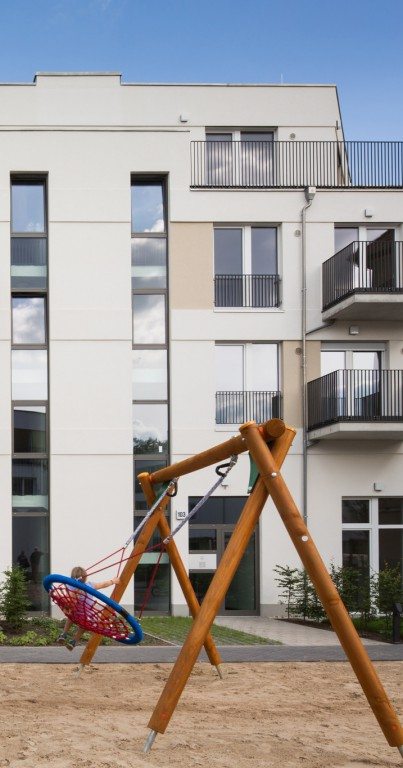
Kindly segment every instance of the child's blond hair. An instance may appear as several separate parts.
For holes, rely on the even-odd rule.
[[[85,582],[87,578],[87,574],[84,568],[80,567],[81,566],[77,566],[72,569],[71,574],[71,578]]]

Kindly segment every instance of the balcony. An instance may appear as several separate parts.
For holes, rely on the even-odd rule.
[[[353,242],[326,261],[322,267],[322,290],[323,304],[322,311],[324,320],[336,319],[355,320],[403,320],[403,242],[396,242],[389,240],[357,241]]]
[[[323,189],[355,188],[403,189],[403,142],[359,141],[193,141],[191,145],[191,188],[238,189],[268,189],[273,188],[302,189],[308,186],[314,186]]]
[[[366,439],[403,440],[403,370],[338,370],[308,383],[307,393],[308,399],[308,435],[310,440],[323,439]]]
[[[266,421],[272,418],[281,418],[281,413],[282,409],[280,392],[245,391],[222,391],[216,393],[216,425],[233,424],[237,425],[247,421],[254,420],[259,423]]]
[[[214,299],[215,307],[272,308],[279,307],[280,303],[280,280],[279,275],[235,274],[220,274],[215,276],[214,283]]]

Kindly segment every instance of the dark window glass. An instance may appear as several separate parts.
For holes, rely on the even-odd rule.
[[[254,611],[256,607],[255,563],[255,534],[253,534],[249,542],[225,597],[225,610],[248,611]],[[224,532],[224,546],[227,546],[232,534],[231,532]]]
[[[45,238],[29,238],[11,237],[11,286],[12,290],[23,290],[46,289],[47,283],[47,242]]]
[[[12,320],[13,336],[12,340],[14,344],[45,344],[46,340],[45,311],[45,297],[24,296],[12,298]]]
[[[24,572],[27,583],[27,592],[29,603],[29,610],[47,611],[48,607],[48,596],[42,585],[42,579],[50,571],[49,554],[49,519],[47,515],[39,514],[34,510],[19,509],[13,509],[12,526],[12,539],[13,565],[18,565]]]
[[[367,572],[369,571],[369,531],[342,531],[343,566],[355,568]]]
[[[47,400],[47,350],[28,350],[21,349],[12,351],[12,400]]]
[[[12,215],[12,232],[21,233],[45,232],[45,187],[43,182],[12,182],[12,189],[11,211]]]
[[[247,498],[248,497],[210,497],[191,520],[191,524],[195,523],[202,524],[235,524],[239,518]],[[189,512],[193,509],[200,500],[201,497],[189,497]]]
[[[132,232],[165,232],[165,218],[164,205],[163,184],[160,182],[133,182],[131,191]]]
[[[403,529],[381,529],[379,532],[379,569],[382,570],[387,566],[393,568],[398,567],[403,578],[402,566],[403,562]]]
[[[379,525],[403,525],[403,498],[379,498]]]
[[[131,247],[132,261],[132,288],[166,288],[166,258],[167,242],[166,238],[154,237],[133,238]]]
[[[215,275],[221,274],[242,275],[243,268],[242,263],[242,229],[238,228],[214,229],[214,246],[215,268]]]
[[[252,241],[252,275],[261,275],[268,274],[272,275],[277,274],[277,230],[273,227],[253,227],[251,231]]]
[[[132,352],[133,367],[132,372],[132,396],[133,400],[163,400],[167,399],[167,353],[166,349],[137,349]]]
[[[241,142],[272,142],[274,137],[272,132],[255,132],[241,131]]]
[[[170,604],[170,578],[169,580],[170,567],[167,562],[160,563],[158,570],[151,589],[151,592],[147,595],[149,584],[152,577],[155,565],[158,555],[152,554],[147,556],[153,558],[153,562],[145,564],[141,563],[136,570],[134,581],[134,606],[136,611],[142,610],[163,613],[168,613]],[[162,557],[167,558],[167,554]],[[144,554],[143,558],[147,557]]]
[[[201,604],[209,587],[215,572],[205,572],[201,573],[197,572],[189,572],[189,578],[199,603]]]
[[[359,233],[358,228],[352,227],[335,227],[334,234],[334,241],[335,243],[334,248],[336,253],[343,249],[353,242],[359,241]]]
[[[189,551],[216,551],[217,547],[217,534],[216,529],[199,529],[189,525]]]
[[[342,523],[360,524],[361,523],[369,523],[369,500],[366,499],[362,500],[347,499],[342,501]]]
[[[133,297],[133,344],[164,344],[166,340],[165,311],[165,296],[160,294],[135,294]]]
[[[35,509],[45,511],[48,509],[48,461],[40,459],[13,459],[12,464],[12,484],[13,506]]]
[[[13,409],[13,439],[14,443],[13,447],[14,453],[45,453],[47,449],[46,442],[46,406],[20,406]]]
[[[148,509],[148,505],[146,501],[140,484],[137,477],[140,473],[147,473],[151,474],[160,469],[166,466],[166,462],[162,460],[161,461],[155,460],[148,461],[136,460],[134,463],[134,501],[136,510],[144,510]],[[158,488],[155,492],[158,497],[159,493]]]
[[[166,404],[145,404],[135,403],[133,406],[133,454],[150,454],[167,453],[168,449],[168,413]]]
[[[161,543],[161,537],[157,528],[156,527],[152,535],[152,536],[146,546],[147,549],[154,547]],[[144,553],[141,562],[143,563],[149,561],[155,563],[156,561],[155,556],[155,552],[157,552],[157,558],[159,554],[159,549],[153,552]],[[145,515],[135,515],[133,522],[133,531],[135,531],[138,526],[144,519]],[[167,557],[164,553],[162,560],[162,562],[167,562]],[[140,535],[141,531],[137,534]]]

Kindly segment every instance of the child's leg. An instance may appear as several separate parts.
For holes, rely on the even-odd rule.
[[[79,627],[78,627],[74,635],[74,637],[66,642],[66,646],[69,650],[73,650],[76,645],[82,636],[85,630]]]
[[[66,619],[63,630],[57,639],[57,643],[63,644],[66,642],[68,633],[71,628],[73,624],[73,623],[70,619]]]

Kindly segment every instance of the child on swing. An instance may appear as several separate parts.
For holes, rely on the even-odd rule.
[[[65,645],[68,650],[72,651],[83,634],[85,630],[78,626],[73,638],[69,638],[68,634],[73,624],[71,620],[67,618],[62,632],[57,639],[57,643]],[[88,585],[97,590],[105,588],[110,586],[120,584],[120,578],[113,578],[99,583],[88,582]],[[72,569],[70,578],[87,583],[87,574],[84,568],[77,566]],[[80,599],[79,595],[76,599]]]

